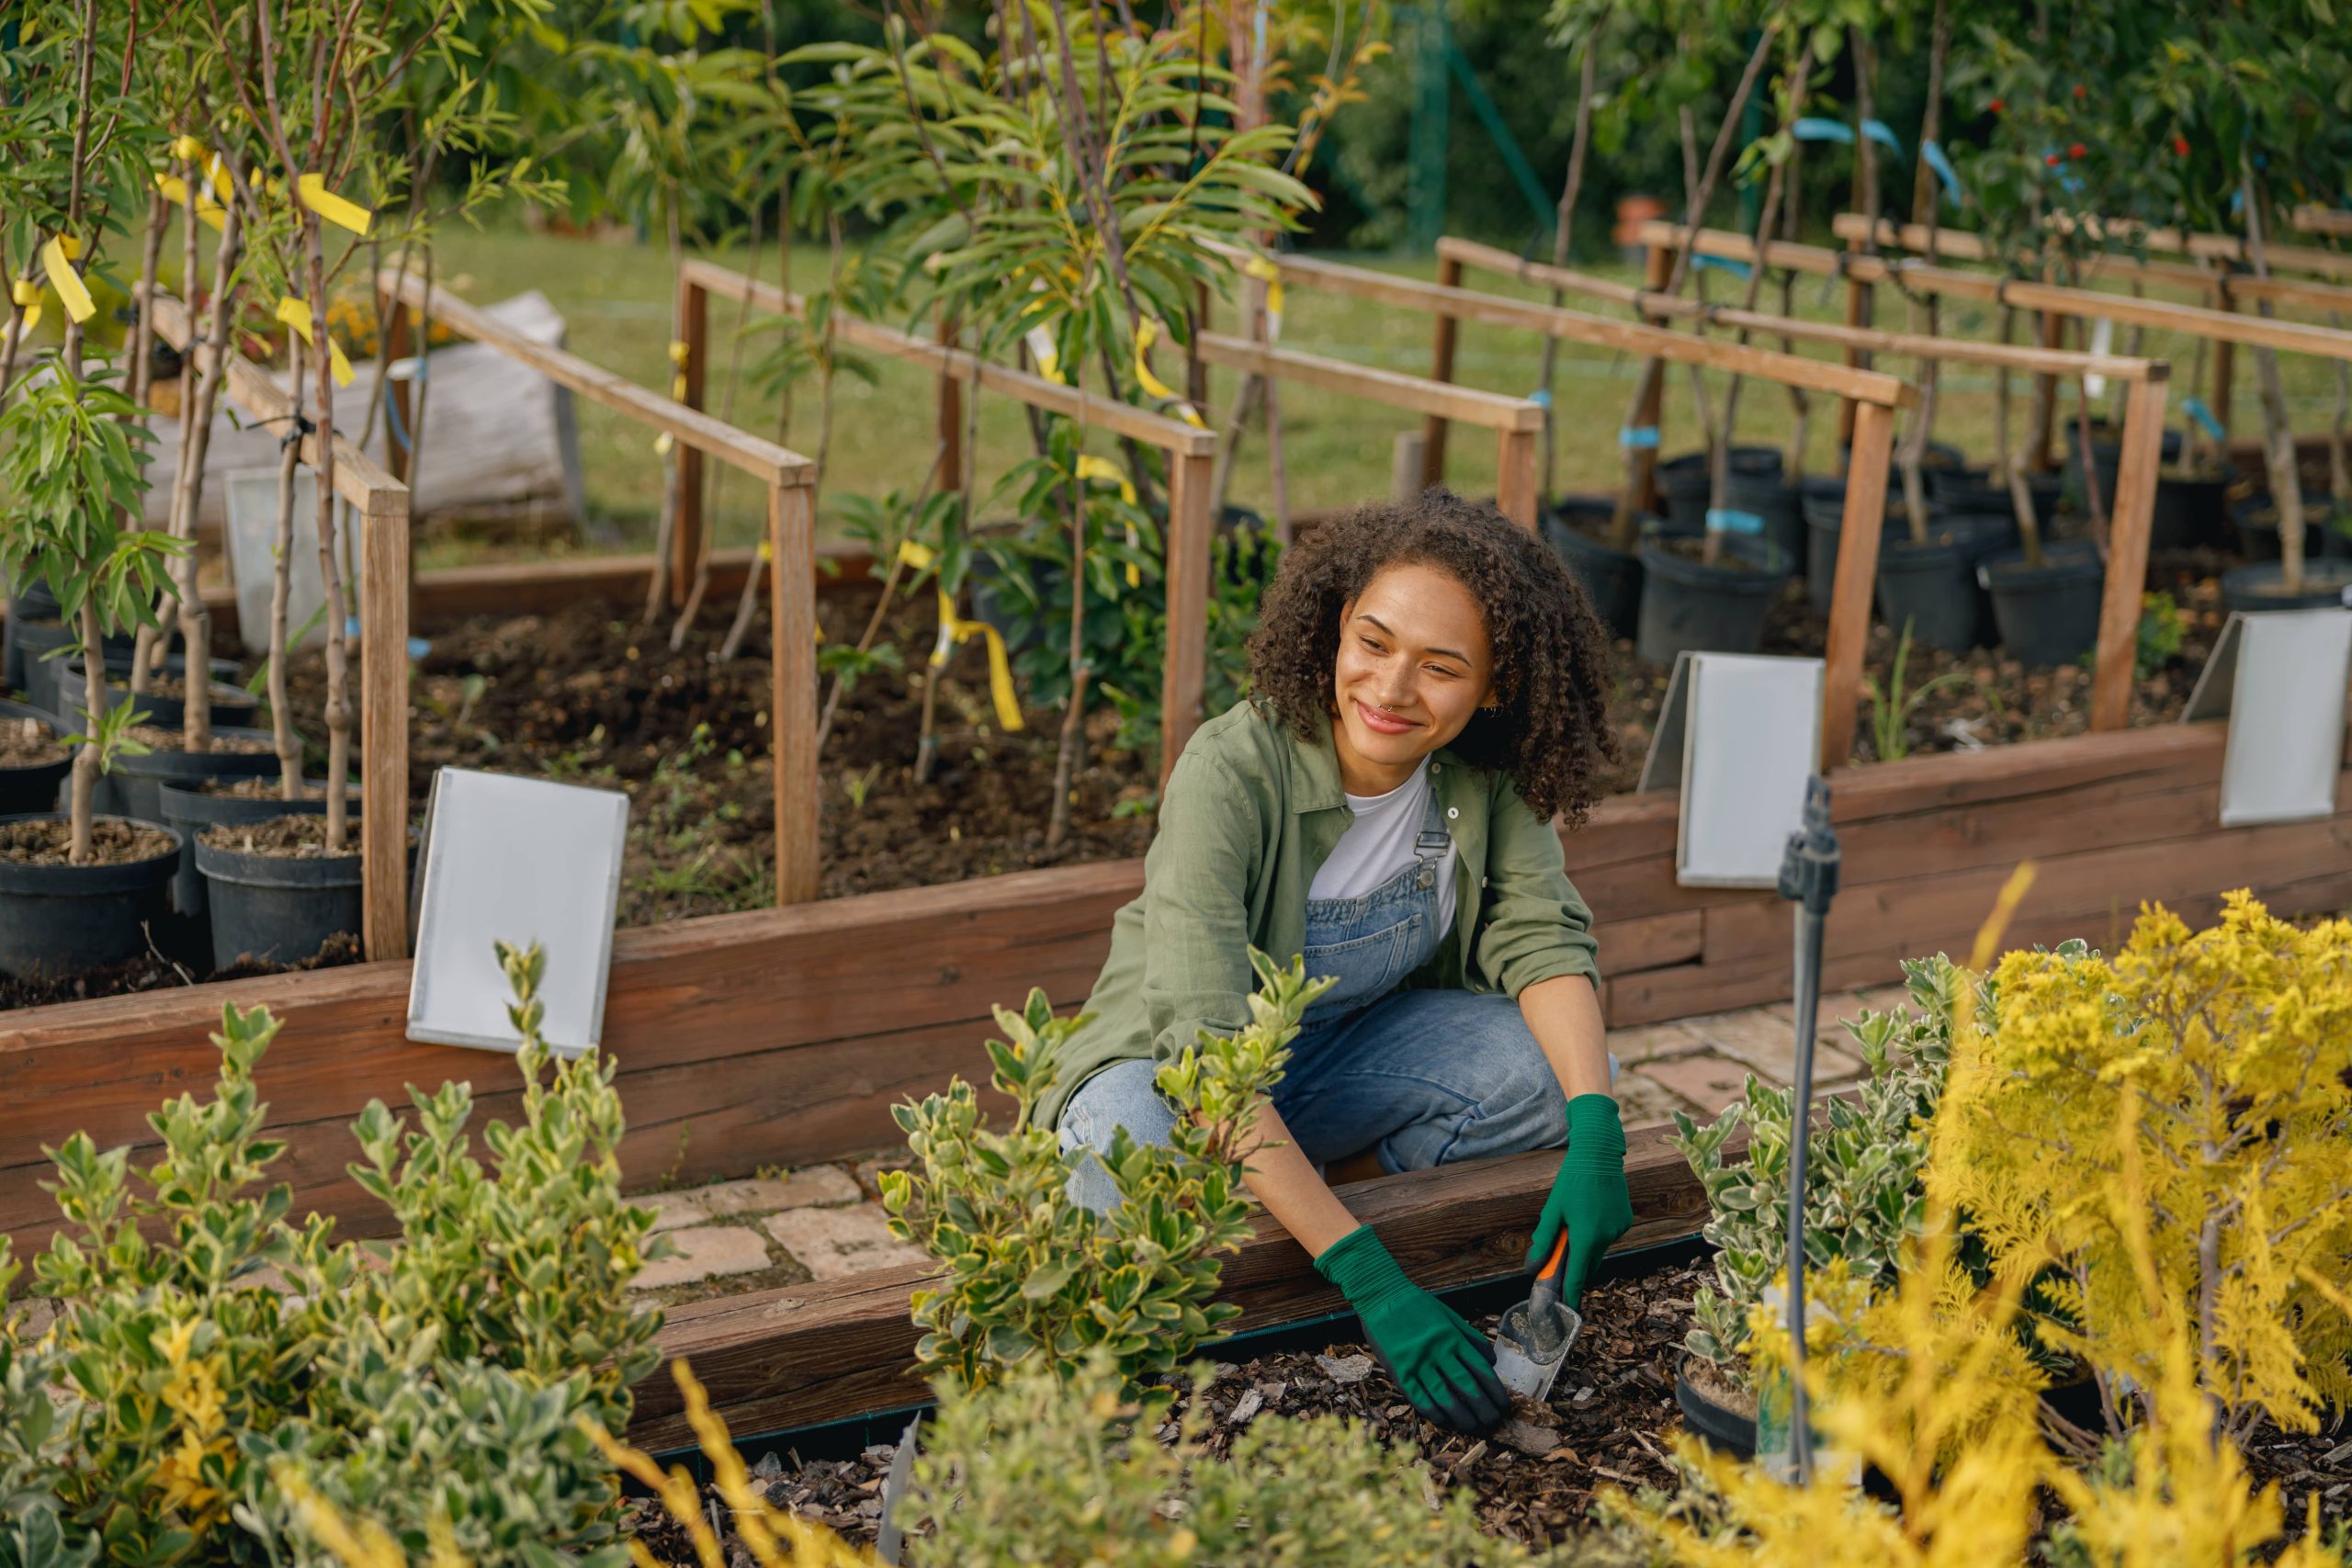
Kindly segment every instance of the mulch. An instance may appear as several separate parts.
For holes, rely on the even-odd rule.
[[[1433,1427],[1418,1416],[1364,1345],[1348,1343],[1265,1355],[1237,1364],[1218,1363],[1215,1382],[1182,1397],[1205,1401],[1214,1425],[1205,1447],[1220,1458],[1250,1422],[1267,1414],[1340,1416],[1363,1420],[1385,1442],[1414,1444],[1441,1486],[1470,1488],[1487,1529],[1533,1543],[1557,1541],[1577,1532],[1600,1491],[1674,1486],[1670,1437],[1681,1426],[1673,1393],[1673,1365],[1690,1317],[1692,1290],[1712,1277],[1704,1265],[1682,1264],[1596,1284],[1586,1292],[1586,1326],[1545,1404],[1527,1404],[1497,1434],[1476,1440]],[[880,1443],[849,1459],[801,1461],[790,1452],[761,1454],[753,1465],[770,1504],[820,1521],[857,1544],[871,1544],[879,1527],[881,1488],[896,1448]],[[684,1532],[654,1510],[639,1517],[638,1538],[663,1562],[684,1565],[695,1562]],[[723,1524],[730,1515],[713,1491],[707,1501]],[[736,1546],[730,1528],[722,1542],[732,1562]],[[1491,1335],[1495,1314],[1473,1322]]]

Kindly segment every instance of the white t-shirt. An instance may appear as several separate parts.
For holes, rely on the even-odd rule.
[[[1426,759],[1406,783],[1378,796],[1345,795],[1354,818],[1311,881],[1309,900],[1354,898],[1368,895],[1418,862],[1417,840],[1429,812],[1432,786]],[[1437,875],[1437,918],[1440,935],[1451,930],[1454,917],[1456,850],[1449,833]]]

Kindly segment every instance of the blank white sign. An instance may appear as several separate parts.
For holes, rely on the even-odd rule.
[[[249,652],[263,653],[269,649],[277,542],[278,473],[272,468],[238,471],[225,476],[231,575],[234,583],[241,637]],[[305,468],[296,473],[291,534],[288,632],[298,647],[317,647],[324,640],[324,619],[319,613],[324,595],[319,562],[315,475]],[[347,604],[358,604],[359,519],[348,502],[337,503],[338,565]]]
[[[575,1055],[599,1043],[628,802],[622,793],[445,767],[435,777],[421,873],[421,903],[406,1033],[410,1040],[514,1051],[521,1042],[506,1013],[513,996],[496,959],[495,942],[540,945],[546,952],[543,1037],[560,1054]]]
[[[2352,665],[2352,610],[2323,608],[2249,614],[2237,617],[2238,646],[2223,773],[2221,824],[2225,827],[2312,819],[2333,816],[2345,741],[2346,671]]]
[[[1819,660],[1709,653],[1690,656],[1687,728],[1683,744],[1677,880],[1685,886],[1776,886],[1788,837],[1801,826],[1807,781],[1816,767],[1824,667]]]

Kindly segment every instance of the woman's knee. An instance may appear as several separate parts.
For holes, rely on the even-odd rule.
[[[1057,1127],[1063,1153],[1084,1152],[1069,1180],[1069,1192],[1072,1201],[1101,1214],[1112,1211],[1119,1201],[1118,1189],[1097,1154],[1108,1151],[1117,1130],[1124,1127],[1135,1143],[1163,1145],[1169,1143],[1175,1114],[1155,1089],[1156,1064],[1148,1060],[1130,1060],[1111,1065],[1086,1080],[1065,1105]]]

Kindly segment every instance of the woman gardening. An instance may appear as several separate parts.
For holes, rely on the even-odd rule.
[[[1172,1114],[1152,1087],[1155,1065],[1197,1038],[1247,1024],[1253,946],[1337,982],[1308,1011],[1282,1080],[1255,1128],[1250,1189],[1345,1294],[1409,1401],[1428,1418],[1473,1433],[1493,1428],[1510,1409],[1485,1337],[1406,1275],[1374,1234],[1351,1215],[1329,1183],[1535,1149],[1566,1149],[1530,1248],[1531,1268],[1566,1233],[1563,1298],[1573,1306],[1595,1262],[1631,1224],[1623,1129],[1612,1097],[1589,914],[1566,878],[1555,818],[1581,822],[1612,742],[1603,718],[1611,678],[1607,639],[1579,588],[1535,535],[1441,489],[1410,502],[1368,506],[1326,526],[1285,555],[1250,646],[1253,694],[1196,732],[1170,775],[1141,894],[1117,915],[1110,955],[1042,1113],[1056,1120],[1066,1149],[1106,1150],[1119,1126],[1139,1142],[1166,1142]],[[1072,1177],[1072,1197],[1100,1211],[1118,1201],[1107,1171],[1090,1156]]]

